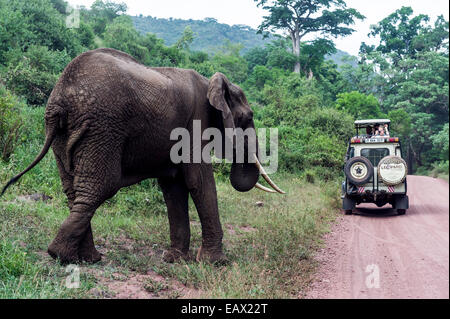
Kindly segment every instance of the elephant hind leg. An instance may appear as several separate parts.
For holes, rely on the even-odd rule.
[[[59,258],[63,264],[79,262],[90,257],[96,256],[94,244],[92,238],[92,234],[90,222],[95,211],[96,207],[90,204],[82,203],[78,203],[75,201],[70,213],[59,229],[57,235],[48,248],[48,252],[54,259]]]
[[[107,199],[111,197],[116,193],[120,186],[120,159],[112,155],[108,156],[107,152],[97,153],[84,152],[77,160],[78,164],[75,169],[73,184],[73,189],[76,195],[70,208],[70,214],[61,226],[55,238],[49,246],[48,253],[54,258],[59,258],[62,263],[73,263],[82,261],[91,262],[95,262],[101,260],[101,255],[95,248],[92,231],[91,220],[97,208]]]
[[[93,235],[91,225],[89,224],[88,228],[84,237],[81,241],[80,243],[78,252],[79,258],[82,261],[90,263],[95,263],[101,260],[101,254],[99,253],[95,247],[93,239]]]
[[[96,249],[94,244],[92,230],[91,225],[89,220],[88,228],[85,233],[80,242],[78,250],[78,257],[76,257],[74,253],[72,257],[66,259],[73,261],[77,260],[94,263],[101,260],[101,255]],[[73,210],[74,202],[76,198],[76,194],[73,183],[74,178],[69,174],[65,171],[64,166],[56,155],[57,161],[57,165],[59,170],[64,192],[68,199],[68,205],[70,210]],[[57,250],[55,246],[53,246],[52,249],[49,249],[49,253],[54,258],[58,257],[56,252]]]
[[[68,203],[69,209],[71,209],[73,205],[73,203],[75,199],[75,191],[73,186],[73,182],[74,178],[66,171],[63,163],[59,156],[58,156],[55,151],[55,156],[57,164],[64,193],[65,193],[68,199]]]

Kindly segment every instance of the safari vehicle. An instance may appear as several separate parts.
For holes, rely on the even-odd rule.
[[[389,136],[390,119],[372,119],[370,120],[359,120],[355,122],[356,135],[350,139],[345,159],[344,171],[346,179],[342,184],[342,189],[343,209],[346,214],[351,214],[356,205],[363,203],[375,203],[379,208],[389,203],[395,209],[399,215],[403,215],[409,207],[409,203],[407,193],[407,164],[402,158],[401,144],[399,138]]]

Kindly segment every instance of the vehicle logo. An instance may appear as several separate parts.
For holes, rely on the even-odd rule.
[[[353,177],[359,179],[363,179],[368,173],[367,168],[363,163],[357,162],[352,165],[350,170]]]
[[[401,158],[396,156],[388,156],[382,159],[381,159],[378,165],[378,174],[382,181],[387,185],[391,186],[396,185],[403,182],[406,177],[407,173],[407,165],[405,161]]]

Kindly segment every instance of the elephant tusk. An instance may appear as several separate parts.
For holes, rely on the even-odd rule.
[[[258,183],[256,183],[255,186],[255,188],[257,188],[266,192],[271,193],[275,193],[277,192],[264,186]]]
[[[253,154],[255,159],[255,164],[263,177],[272,188],[276,191],[281,194],[286,194],[286,192],[285,192],[278,187],[269,177],[262,166],[257,157],[256,154]]]

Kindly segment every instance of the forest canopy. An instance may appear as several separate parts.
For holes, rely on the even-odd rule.
[[[80,7],[80,24],[75,28],[67,28],[66,21],[69,11],[64,0],[0,0],[0,149],[9,150],[0,154],[4,162],[14,153],[14,144],[20,140],[21,122],[20,110],[24,107],[44,107],[53,86],[66,65],[81,52],[101,47],[111,47],[128,53],[145,65],[190,68],[207,77],[221,71],[232,81],[243,88],[255,112],[255,124],[260,127],[279,127],[281,169],[293,172],[315,171],[325,179],[340,171],[347,142],[352,133],[354,119],[385,117],[392,119],[392,132],[402,139],[404,149],[413,168],[422,172],[438,167],[448,170],[449,63],[448,56],[448,22],[441,16],[434,20],[424,14],[416,13],[409,7],[403,7],[390,14],[373,26],[368,37],[376,37],[380,40],[375,46],[362,43],[358,58],[345,57],[347,61],[332,61],[328,57],[337,52],[333,42],[318,32],[314,41],[299,42],[298,52],[294,52],[290,35],[283,36],[271,35],[266,39],[247,26],[227,26],[212,18],[201,21],[128,16],[126,4],[97,0],[90,8]],[[344,1],[338,1],[345,13],[340,19],[349,23],[364,16],[346,7]],[[296,4],[318,1],[289,1]],[[338,51],[340,57],[347,54]],[[351,30],[343,28],[344,33]]]

